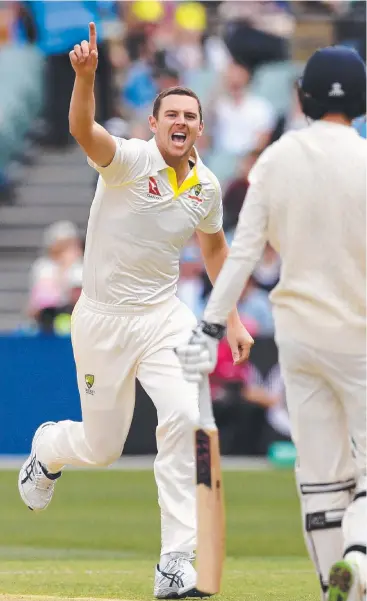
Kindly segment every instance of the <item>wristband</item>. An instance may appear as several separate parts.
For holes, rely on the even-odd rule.
[[[201,321],[200,324],[201,330],[208,336],[218,340],[220,340],[224,337],[226,327],[220,324],[210,323],[209,323],[205,321]]]

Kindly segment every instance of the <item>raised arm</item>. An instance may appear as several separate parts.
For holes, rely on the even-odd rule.
[[[89,41],[83,40],[80,45],[76,45],[69,55],[72,66],[75,72],[75,79],[69,113],[69,128],[71,134],[82,148],[90,159],[100,167],[105,167],[111,163],[116,151],[116,143],[113,137],[100,125],[95,120],[95,104],[94,89],[95,75],[98,63],[97,35],[95,23],[89,23]]]

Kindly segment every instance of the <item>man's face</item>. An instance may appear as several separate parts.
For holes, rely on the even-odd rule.
[[[173,158],[179,158],[189,154],[198,137],[201,136],[203,129],[203,123],[200,123],[200,119],[198,103],[196,99],[188,96],[175,95],[171,95],[162,99],[157,119],[152,116],[149,118],[150,128],[155,135],[158,147],[162,154],[166,154]]]
[[[225,81],[227,86],[228,91],[234,93],[238,92],[242,92],[249,82],[250,78],[250,72],[244,67],[240,65],[233,62],[228,66],[225,77]]]

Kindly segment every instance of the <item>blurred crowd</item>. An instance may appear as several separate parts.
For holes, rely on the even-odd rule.
[[[95,21],[98,33],[99,63],[96,86],[97,118],[113,134],[126,138],[137,137],[149,140],[148,117],[155,96],[165,87],[185,84],[197,92],[203,103],[205,133],[198,141],[197,149],[202,159],[222,181],[225,233],[230,243],[247,190],[249,171],[263,150],[286,131],[308,126],[298,104],[296,86],[305,57],[302,53],[302,23],[325,23],[325,28],[316,44],[341,43],[355,47],[365,59],[365,1],[233,1],[229,0],[204,2],[151,0],[122,2],[102,1],[44,2],[39,0],[23,2],[4,2],[8,7],[9,26],[0,28],[0,37],[35,44],[46,56],[44,114],[37,133],[39,143],[44,147],[67,148],[73,141],[68,134],[68,111],[73,81],[68,54],[72,47],[86,37],[88,22]],[[83,243],[74,224],[66,221],[50,225],[45,232],[43,247],[31,270],[27,329],[66,333],[70,327],[70,313],[81,291]],[[258,407],[277,410],[273,417],[277,431],[287,439],[289,426],[285,413],[283,388],[275,359],[268,371],[270,379],[264,386],[264,374],[250,363],[244,367],[234,367],[227,342],[220,345],[218,365],[212,379],[212,390],[220,411],[221,402],[235,393]],[[280,261],[273,249],[268,245],[260,262],[243,292],[238,309],[247,328],[257,340],[273,338],[273,321],[268,295],[278,281]],[[178,295],[200,318],[211,288],[203,267],[197,242],[194,237],[182,253]],[[365,122],[356,125],[365,136]],[[301,41],[295,46],[297,35]]]

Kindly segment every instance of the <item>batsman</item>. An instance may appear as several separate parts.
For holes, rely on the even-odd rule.
[[[188,342],[177,350],[186,378],[197,383],[216,365],[218,341],[224,332],[226,320],[262,253],[267,240],[282,258],[280,282],[271,294],[280,362],[285,385],[293,438],[298,454],[296,470],[306,544],[320,580],[322,601],[364,601],[366,593],[367,558],[366,443],[366,143],[352,127],[352,120],[366,113],[366,72],[364,63],[356,52],[344,47],[333,46],[318,50],[309,59],[298,89],[302,110],[310,120],[309,127],[286,134],[263,153],[250,174],[250,184],[230,253],[216,281],[201,324],[194,331]]]

